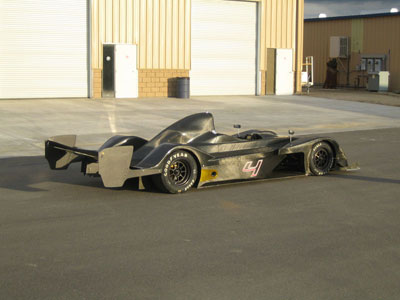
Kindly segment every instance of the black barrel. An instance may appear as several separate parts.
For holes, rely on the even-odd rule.
[[[190,78],[188,77],[178,77],[177,80],[176,93],[176,97],[179,98],[190,98]]]

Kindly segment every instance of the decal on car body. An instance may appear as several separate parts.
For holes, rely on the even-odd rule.
[[[242,170],[242,172],[252,172],[251,177],[253,177],[257,176],[262,165],[263,161],[262,159],[260,160],[258,160],[255,166],[252,166],[253,162],[251,161],[246,162]]]

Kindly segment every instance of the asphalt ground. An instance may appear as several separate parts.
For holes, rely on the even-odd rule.
[[[237,184],[190,191],[186,194],[172,195],[136,190],[132,185],[121,189],[104,189],[99,178],[83,177],[77,165],[65,171],[51,171],[42,156],[0,158],[0,299],[294,299],[400,299],[400,129],[387,129],[329,134],[338,140],[351,162],[359,162],[361,169],[355,172],[335,173],[321,177],[302,177]]]

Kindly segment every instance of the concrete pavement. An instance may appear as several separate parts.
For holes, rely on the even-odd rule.
[[[298,134],[335,132],[387,128],[400,127],[400,107],[396,107],[302,96],[224,96],[222,97],[194,97],[190,99],[161,98],[151,99],[104,99],[100,100],[80,99],[0,100],[0,157],[43,155],[44,140],[51,136],[65,134],[78,134],[78,146],[95,149],[109,137],[115,134],[130,134],[150,138],[166,126],[189,114],[204,111],[208,111],[214,114],[217,132],[234,133],[233,124],[239,122],[244,130],[253,128],[274,130],[281,134],[286,134],[288,129],[293,129]]]
[[[310,90],[308,95],[304,89],[305,95],[313,97],[333,99],[337,100],[354,101],[368,103],[377,104],[400,107],[400,91],[396,93],[392,92],[371,92],[361,88],[360,89],[348,88],[329,89],[325,89],[320,86],[313,86]]]

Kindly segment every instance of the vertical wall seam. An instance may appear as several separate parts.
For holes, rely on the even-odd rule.
[[[159,34],[158,39],[159,50],[157,54],[158,56],[159,65],[159,69],[161,69],[162,65],[161,64],[162,60],[161,59],[161,33],[162,35],[161,28],[161,1],[163,1],[164,0],[159,0],[158,7],[159,7],[158,14],[159,23],[158,24],[158,30]]]
[[[184,36],[183,45],[183,69],[185,68],[186,64],[186,47],[185,41],[187,37],[186,34],[186,20],[185,16],[186,12],[186,0],[184,0],[183,5],[183,10],[184,14],[183,19],[184,23],[183,26],[183,38]]]
[[[146,54],[151,58],[151,67],[153,70],[154,66],[154,53],[155,47],[154,43],[155,37],[155,22],[154,18],[155,6],[155,1],[158,1],[156,0],[150,0],[148,1],[152,1],[152,7],[151,12],[148,12],[149,17],[151,14],[151,20],[152,28],[151,33],[152,31],[152,38],[150,42],[151,44],[151,52]]]
[[[125,19],[124,27],[125,33],[123,39],[124,39],[124,43],[128,43],[127,33],[128,29],[128,7],[127,7],[128,5],[127,0],[121,0],[124,1],[124,7],[125,17],[124,21]]]
[[[111,4],[111,40],[114,40],[114,2],[115,1],[111,0],[112,1]]]

